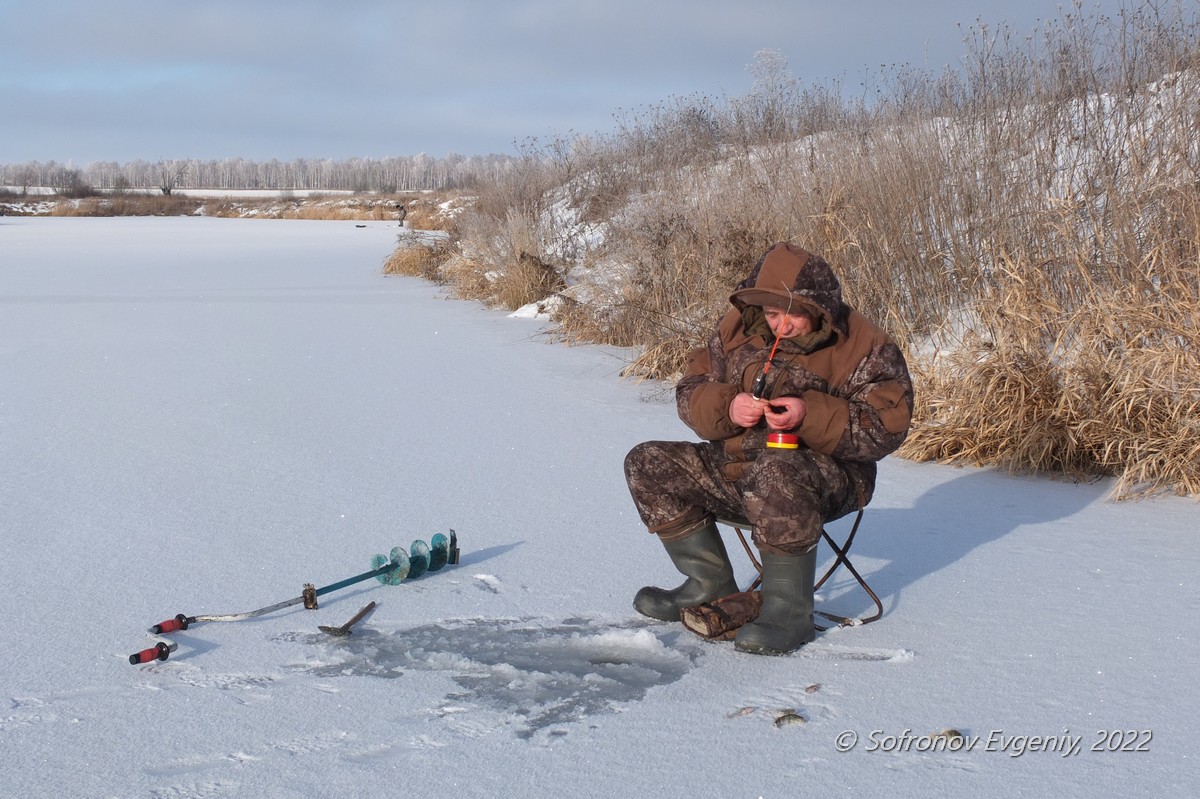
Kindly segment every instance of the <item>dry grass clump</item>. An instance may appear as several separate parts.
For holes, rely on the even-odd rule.
[[[1080,474],[1094,472],[1095,464],[1084,443],[1071,434],[1076,421],[1066,400],[1080,387],[1065,385],[1069,376],[1046,360],[1043,350],[1025,346],[1010,328],[988,338],[972,332],[954,349],[934,363],[910,359],[918,389],[915,425],[900,453],[907,458],[954,463],[991,464],[1023,471]]]
[[[397,206],[403,201],[384,195],[311,195],[307,197],[299,197],[285,193],[279,197],[233,197],[210,200],[204,204],[204,213],[209,216],[225,218],[297,219],[315,221],[381,221],[398,220]]]
[[[1071,399],[1077,422],[1073,434],[1092,452],[1099,467],[1121,477],[1115,491],[1122,496],[1169,491],[1187,495],[1200,494],[1200,295],[1194,260],[1192,279],[1156,289],[1152,295],[1127,288],[1114,292],[1106,304],[1083,309],[1071,323],[1081,334],[1072,354],[1080,391]]]
[[[1057,320],[1055,342],[1032,339],[1029,332],[1047,329],[1045,324],[995,308],[945,356],[910,359],[919,389],[918,421],[899,454],[913,459],[996,465],[1019,471],[1118,476],[1114,496],[1126,497],[1165,492],[1200,495],[1200,296],[1147,295],[1125,289],[1098,296],[1096,303]]]
[[[1164,194],[1175,199],[1170,225],[1142,228],[1134,238],[1139,248],[1127,250],[1135,261],[1096,259],[1095,239],[1078,239],[1073,252],[1059,242],[1071,259],[1052,268],[1047,262],[1007,262],[972,307],[973,321],[958,340],[943,336],[948,351],[915,355],[909,360],[919,385],[917,423],[900,453],[912,459],[997,465],[1023,471],[1116,476],[1115,498],[1162,493],[1200,495],[1200,197],[1170,190]],[[1143,205],[1153,191],[1114,204],[1114,220],[1145,222]],[[1123,227],[1114,223],[1108,237],[1120,241]]]
[[[406,240],[386,260],[382,269],[385,274],[417,277],[436,283],[445,282],[442,272],[442,268],[453,253],[453,249],[447,238]]]
[[[80,200],[76,201],[59,201],[54,203],[50,210],[50,215],[57,217],[102,217],[113,216],[110,204],[102,200]]]
[[[565,283],[554,267],[535,256],[521,250],[514,263],[509,265],[504,274],[504,279],[498,281],[497,302],[507,310],[515,310],[524,306],[544,299],[564,289]]]
[[[439,272],[442,282],[449,287],[453,294],[462,299],[478,301],[487,304],[494,304],[495,288],[487,270],[482,263],[459,253],[454,253],[441,265]]]
[[[377,206],[361,206],[333,203],[324,203],[317,205],[295,201],[278,208],[275,212],[276,218],[321,221],[375,221],[383,218],[384,214],[383,209]]]
[[[67,217],[157,216],[172,216],[193,214],[201,205],[199,201],[179,196],[123,194],[104,197],[92,197],[76,200],[60,200],[54,203],[50,211],[50,216]]]
[[[440,231],[450,231],[454,228],[457,217],[472,204],[473,198],[469,196],[461,196],[448,192],[414,192],[403,199],[406,209],[406,226],[415,230]]]
[[[438,280],[450,287],[452,293],[459,298],[478,301],[492,307],[500,307],[511,311],[542,300],[562,290],[565,284],[554,268],[535,256],[522,252],[515,258],[500,265],[500,271],[486,268],[483,262],[459,253],[453,253],[440,260],[436,269]]]

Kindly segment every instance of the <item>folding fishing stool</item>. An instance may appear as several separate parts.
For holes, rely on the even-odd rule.
[[[819,590],[839,567],[844,566],[874,603],[875,612],[868,616],[856,617],[848,617],[818,610],[813,613],[842,626],[854,626],[866,624],[877,620],[883,616],[883,606],[881,600],[864,578],[849,560],[849,553],[852,546],[864,513],[864,509],[858,509],[851,531],[840,545],[824,526],[821,537],[829,546],[834,553],[834,560],[815,584],[814,592]],[[717,522],[728,526],[734,529],[747,555],[759,574],[746,591],[754,591],[761,582],[762,567],[745,535],[753,527],[746,519],[717,518]]]

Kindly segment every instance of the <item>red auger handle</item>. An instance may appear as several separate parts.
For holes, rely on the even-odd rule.
[[[135,665],[151,662],[155,660],[160,660],[164,661],[168,659],[170,653],[176,650],[178,645],[173,642],[159,642],[154,646],[131,655],[128,657],[130,664]]]
[[[154,625],[150,628],[150,632],[156,634],[164,634],[181,630],[186,630],[190,623],[194,622],[194,618],[188,617],[183,613],[177,615],[172,619],[167,620]]]

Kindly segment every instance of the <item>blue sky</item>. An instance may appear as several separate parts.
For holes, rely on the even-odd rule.
[[[0,0],[0,163],[54,160],[82,165],[99,160],[330,158],[509,153],[526,138],[612,131],[615,116],[685,95],[736,96],[748,93],[754,80],[749,68],[759,50],[778,50],[803,84],[838,82],[851,94],[886,65],[955,66],[964,52],[963,31],[978,24],[1005,25],[1024,37],[1073,6],[1056,0],[746,0],[441,0],[421,3],[320,0],[136,0]],[[1083,13],[1113,14],[1137,0],[1082,0]]]

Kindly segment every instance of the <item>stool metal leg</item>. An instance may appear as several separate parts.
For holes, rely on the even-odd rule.
[[[819,580],[815,583],[814,590],[819,590],[839,567],[844,566],[873,601],[876,611],[870,615],[859,618],[846,617],[819,610],[813,612],[826,619],[835,622],[840,626],[855,626],[870,623],[881,618],[883,614],[883,606],[882,601],[850,561],[848,555],[863,517],[864,509],[859,509],[851,530],[843,543],[839,546],[826,529],[822,528],[822,537],[834,553],[835,559]],[[749,530],[750,524],[742,520],[718,519],[720,523],[727,524],[735,530],[749,558],[760,574],[745,591],[754,591],[761,582],[761,566],[747,540],[744,529]]]
[[[819,615],[842,626],[859,625],[866,624],[877,620],[883,616],[883,606],[881,600],[850,561],[848,555],[863,516],[863,510],[860,508],[849,535],[840,547],[826,530],[822,529],[822,538],[829,544],[835,555],[834,562],[817,582],[814,589],[818,591],[839,566],[844,566],[873,601],[876,609],[873,614],[859,618],[851,618],[837,615],[822,611],[814,611]]]

